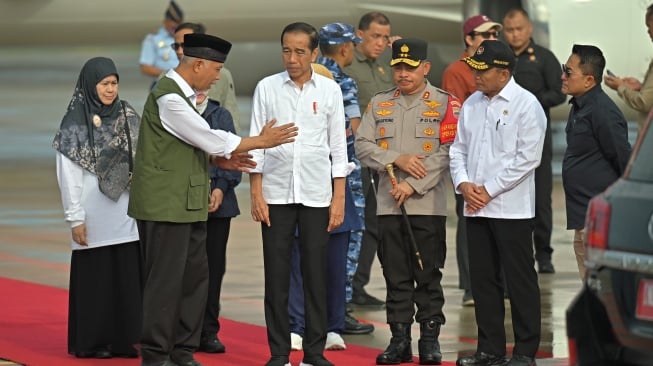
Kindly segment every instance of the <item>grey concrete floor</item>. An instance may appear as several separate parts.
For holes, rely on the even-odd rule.
[[[54,153],[51,142],[69,101],[81,66],[89,57],[106,56],[115,59],[120,75],[120,97],[130,102],[140,111],[147,95],[149,80],[138,72],[138,47],[126,46],[70,48],[51,47],[37,48],[4,48],[0,60],[0,275],[67,289],[70,253],[68,226],[64,223],[54,166]],[[223,286],[222,317],[264,326],[263,305],[263,273],[262,252],[259,226],[250,218],[248,183],[246,177],[237,190],[242,214],[232,221],[232,232],[228,248],[228,266]],[[560,181],[556,178],[553,197],[554,226],[553,239],[555,274],[539,276],[542,301],[542,338],[539,365],[563,365],[568,354],[565,330],[565,309],[581,286],[571,246],[572,234],[565,229],[564,197]],[[473,352],[475,348],[476,330],[473,308],[460,306],[463,291],[458,289],[458,278],[455,251],[455,233],[456,219],[451,195],[447,228],[448,254],[443,281],[446,299],[445,312],[447,319],[440,338],[445,360],[454,361],[459,354]],[[376,325],[376,331],[369,335],[345,336],[345,342],[383,349],[389,340],[384,311],[357,309],[353,315]],[[382,299],[385,295],[385,287],[378,260],[373,266],[371,283],[367,286],[368,292]],[[249,119],[249,96],[242,96],[239,100],[242,111],[241,133],[249,131],[245,125]],[[508,311],[505,324],[511,341],[511,323]],[[229,334],[220,336],[228,346]],[[413,329],[415,340],[419,331],[416,325]],[[0,332],[0,337],[9,336]]]

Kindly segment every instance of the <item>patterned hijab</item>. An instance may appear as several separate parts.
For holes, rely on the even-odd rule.
[[[114,62],[110,58],[96,57],[87,61],[82,68],[71,100],[53,142],[53,147],[58,151],[84,169],[98,177],[100,191],[116,202],[123,191],[128,189],[130,180],[130,168],[129,144],[125,127],[128,125],[132,146],[132,155],[136,148],[136,136],[138,132],[140,118],[129,104],[126,108],[117,95],[112,105],[105,105],[101,102],[97,93],[97,84],[108,76],[114,75],[119,78]]]

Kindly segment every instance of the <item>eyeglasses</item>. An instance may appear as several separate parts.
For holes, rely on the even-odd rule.
[[[172,42],[171,46],[173,49],[173,50],[177,51],[179,49],[184,47],[184,43],[183,42],[181,43],[175,43],[177,42],[173,43]]]
[[[500,34],[500,32],[498,31],[489,31],[485,32],[472,32],[471,35],[474,36],[480,36],[485,39],[489,39],[492,37],[498,38]]]
[[[573,70],[572,70],[565,64],[561,64],[562,69],[563,73],[567,78],[571,78],[574,75]],[[586,74],[581,72],[580,75],[586,75]]]

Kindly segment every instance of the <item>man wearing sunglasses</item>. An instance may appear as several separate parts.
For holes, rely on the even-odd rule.
[[[503,22],[505,39],[515,54],[516,62],[513,75],[517,83],[535,95],[545,111],[547,122],[541,164],[535,171],[536,203],[536,212],[533,224],[533,240],[539,273],[556,273],[551,259],[553,250],[551,246],[552,224],[552,145],[550,108],[563,103],[567,97],[561,90],[561,85],[559,61],[551,51],[534,43],[532,38],[533,26],[526,11],[516,8],[508,11],[504,17]]]
[[[463,38],[465,49],[460,58],[449,65],[445,70],[442,76],[442,88],[457,97],[463,102],[476,90],[473,72],[463,60],[467,57],[473,55],[480,44],[487,39],[496,40],[502,27],[499,23],[494,22],[487,16],[481,14],[468,18],[463,25]],[[456,253],[459,275],[459,288],[464,290],[462,301],[462,306],[474,306],[474,300],[470,283],[467,237],[463,207],[464,201],[461,195],[456,194],[456,211],[458,218],[456,237]]]

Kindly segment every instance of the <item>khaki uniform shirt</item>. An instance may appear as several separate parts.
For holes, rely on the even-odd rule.
[[[379,184],[377,196],[377,215],[399,215],[401,212],[392,196],[388,192],[393,188],[385,168],[386,164],[392,163],[402,154],[425,155],[424,163],[427,168],[427,176],[421,179],[416,179],[395,167],[395,172],[398,182],[407,181],[416,192],[404,204],[409,215],[446,215],[447,187],[450,181],[449,166],[449,147],[455,138],[458,115],[461,105],[457,98],[427,83],[419,98],[414,98],[409,104],[396,87],[380,93],[373,97],[358,129],[355,145],[356,153],[363,165],[379,172]]]

